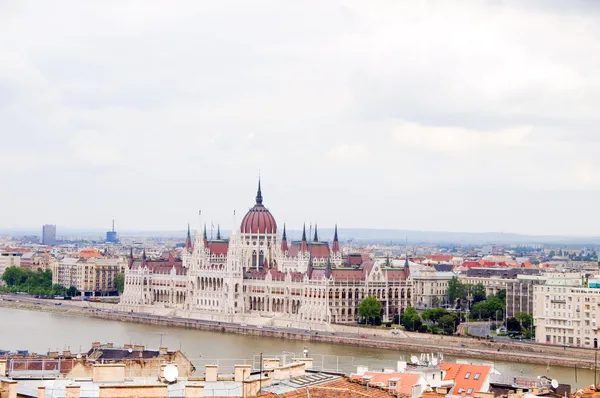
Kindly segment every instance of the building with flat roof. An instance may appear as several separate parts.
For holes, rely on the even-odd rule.
[[[52,246],[56,245],[56,225],[53,225],[47,224],[42,226],[42,243],[43,245]]]

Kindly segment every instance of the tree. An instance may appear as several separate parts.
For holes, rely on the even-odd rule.
[[[500,289],[496,295],[497,298],[504,303],[506,302],[506,289]]]
[[[440,318],[444,316],[449,314],[448,311],[442,308],[430,308],[432,309],[425,310],[422,314],[422,315],[423,320],[432,321],[430,322],[437,323]]]
[[[419,330],[422,325],[421,319],[416,310],[412,307],[408,307],[401,318],[400,322],[405,329],[411,331]]]
[[[455,331],[458,322],[458,317],[454,314],[448,314],[443,316],[438,320],[438,322],[439,326],[443,329],[445,334],[453,334]]]
[[[477,284],[471,288],[471,295],[473,304],[479,303],[480,302],[486,300],[486,290],[484,285],[482,284]]]
[[[529,330],[530,328],[533,324],[533,318],[531,314],[524,312],[520,312],[515,315],[515,317],[519,322],[523,330]]]
[[[78,295],[79,295],[80,292],[78,290],[75,286],[71,286],[67,289],[66,294],[66,295],[70,297],[74,297]]]
[[[32,272],[27,269],[15,266],[10,267],[6,268],[2,276],[2,280],[9,286],[17,286],[22,284],[26,281],[28,276],[26,272]]]
[[[457,279],[459,278],[455,276],[451,278],[448,284],[448,296],[451,303],[455,304],[457,300],[465,301],[467,295],[467,289],[464,284],[463,284]]]
[[[358,310],[359,316],[366,319],[367,321],[376,317],[380,316],[382,305],[374,296],[367,296],[359,305]]]
[[[123,293],[124,289],[125,281],[125,275],[122,273],[117,273],[115,277],[115,283],[117,287],[119,294]]]
[[[519,332],[521,331],[521,327],[519,322],[517,318],[516,317],[512,317],[507,319],[507,330],[510,331],[515,331]]]

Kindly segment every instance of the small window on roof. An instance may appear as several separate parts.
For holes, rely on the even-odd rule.
[[[473,389],[471,388],[470,387],[467,391],[468,396],[469,395],[473,393]]]
[[[476,373],[474,377],[474,380],[479,380],[479,379],[481,375],[480,373]]]
[[[461,387],[460,389],[459,387],[458,393],[461,394],[465,391],[465,389]]]
[[[471,375],[471,372],[467,372],[465,376],[465,379],[469,379]]]

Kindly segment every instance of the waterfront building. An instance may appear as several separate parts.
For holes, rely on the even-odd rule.
[[[20,266],[21,258],[22,253],[13,251],[0,251],[0,277],[8,267],[15,266]]]
[[[56,225],[51,225],[47,224],[42,226],[42,245],[51,246],[57,245],[56,244]]]
[[[116,275],[120,273],[124,273],[128,267],[126,259],[119,257],[112,258],[92,256],[76,258],[71,257],[65,258],[53,264],[53,284],[57,284],[67,287],[74,286],[84,295],[117,295]]]
[[[144,258],[126,271],[125,288],[120,304],[124,311],[155,312],[188,317],[235,322],[270,322],[274,325],[301,327],[318,327],[330,323],[354,323],[358,318],[358,305],[368,294],[377,297],[383,304],[381,319],[390,322],[394,316],[413,304],[413,291],[408,260],[403,264],[385,259],[368,259],[361,257],[342,255],[336,226],[331,244],[319,238],[317,224],[312,237],[308,237],[304,226],[301,241],[288,241],[285,224],[281,232],[274,217],[264,205],[260,181],[255,202],[239,224],[235,223],[228,239],[221,235],[219,226],[215,239],[208,239],[205,225],[200,228],[193,242],[189,227],[181,264],[153,265]]]
[[[428,266],[421,266],[416,270],[412,267],[410,278],[413,284],[414,290],[414,306],[418,309],[424,309],[440,307],[448,302],[448,283],[457,274],[451,271],[437,271],[436,268]]]
[[[534,286],[534,308],[533,313],[535,329],[536,342],[546,344],[565,345],[589,348],[598,348],[598,328],[600,321],[600,289],[585,287],[585,281],[575,276],[574,278],[556,278],[548,279],[544,285]]]
[[[20,264],[21,267],[26,268],[32,271],[36,271],[37,269],[41,269],[44,271],[48,269],[52,270],[56,266],[57,260],[54,256],[50,255],[47,251],[32,251],[24,253],[21,257]]]

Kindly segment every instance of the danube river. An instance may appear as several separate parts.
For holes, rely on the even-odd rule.
[[[368,366],[372,369],[395,368],[398,360],[402,359],[407,360],[413,355],[420,355],[420,352],[403,352],[381,349],[320,343],[307,343],[302,341],[278,339],[177,328],[161,327],[126,322],[112,321],[53,313],[33,311],[0,307],[0,349],[9,350],[26,350],[39,353],[70,348],[72,352],[87,351],[93,341],[110,342],[120,345],[128,343],[139,344],[155,349],[161,345],[174,349],[180,349],[194,362],[198,369],[197,374],[203,373],[202,364],[218,361],[226,368],[236,363],[253,363],[261,353],[266,356],[287,354],[290,359],[293,353],[300,354],[306,348],[317,364],[323,363],[327,370],[339,370],[348,373],[356,371],[356,366]],[[562,383],[579,387],[592,384],[594,379],[593,369],[576,369],[496,361],[495,366],[504,375],[521,375],[531,377],[542,375],[557,379]],[[446,356],[445,361],[451,361],[458,359]],[[486,362],[473,360],[473,364]]]

